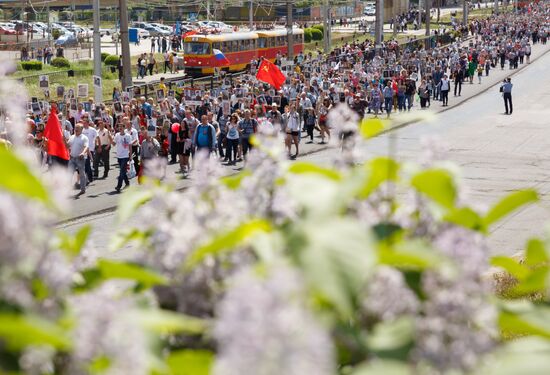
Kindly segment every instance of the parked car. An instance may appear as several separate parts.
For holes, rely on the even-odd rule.
[[[5,26],[0,26],[0,35],[17,35],[18,33],[13,29],[9,28]]]
[[[364,10],[364,15],[369,16],[374,16],[376,15],[376,11],[375,7],[366,7]]]
[[[173,28],[172,26],[156,23],[151,23],[151,25],[156,27],[169,33],[169,34],[166,35],[171,35],[173,32]]]
[[[165,31],[155,26],[149,25],[150,26],[146,26],[144,29],[148,31],[151,37],[163,36],[170,35],[170,33],[168,33]]]
[[[74,46],[78,45],[78,41],[77,37],[73,34],[69,33],[62,35],[55,41],[55,45],[59,46],[68,47]]]
[[[145,29],[141,28],[135,28],[138,30],[138,34],[141,39],[146,39],[150,37],[151,35],[149,31]]]

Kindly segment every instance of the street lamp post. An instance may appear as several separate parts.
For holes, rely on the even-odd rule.
[[[119,0],[120,22],[120,35],[122,55],[122,87],[124,90],[128,87],[132,86],[131,62],[130,57],[130,53],[128,33],[128,21],[127,4],[127,0]]]
[[[425,48],[426,50],[431,49],[431,32],[430,28],[431,24],[431,0],[425,0],[425,10],[426,26],[426,30],[425,34],[427,38],[426,37],[425,44]]]
[[[383,40],[383,27],[384,23],[383,20],[383,16],[384,0],[377,0],[375,9],[376,13],[375,24],[375,46],[376,54],[380,54],[381,49]]]
[[[101,40],[99,28],[100,28],[100,0],[93,0],[93,24],[94,28],[93,33],[93,45],[94,67],[94,75],[98,77],[102,76],[101,48]],[[96,104],[102,102],[102,88],[100,85],[99,87],[94,85],[94,96]]]
[[[331,13],[329,0],[325,0],[325,3],[323,7],[324,27],[324,50],[325,54],[329,54],[330,52],[331,36],[331,21],[330,19]]]
[[[463,0],[463,23],[466,27],[468,23],[468,4],[467,0]]]
[[[288,60],[292,60],[294,56],[294,50],[293,52],[294,47],[293,34],[293,5],[291,0],[287,0],[287,32]]]

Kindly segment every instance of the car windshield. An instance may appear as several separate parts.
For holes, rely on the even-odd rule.
[[[210,47],[209,43],[199,42],[185,42],[184,45],[184,52],[185,54],[196,55],[205,55],[210,53]]]

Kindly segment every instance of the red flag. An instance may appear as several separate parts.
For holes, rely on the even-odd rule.
[[[281,72],[277,66],[266,59],[263,59],[259,67],[256,77],[259,80],[267,83],[272,85],[275,89],[279,90],[286,79],[285,75]]]
[[[44,131],[44,137],[48,139],[47,144],[47,152],[49,155],[56,156],[62,159],[66,160],[70,159],[68,150],[66,148],[60,124],[55,107],[52,107]]]

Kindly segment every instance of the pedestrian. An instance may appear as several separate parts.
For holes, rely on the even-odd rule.
[[[116,146],[116,152],[118,161],[119,169],[119,173],[117,186],[115,187],[115,191],[119,194],[122,187],[122,183],[125,182],[125,188],[129,186],[130,184],[127,174],[127,171],[129,158],[132,152],[132,139],[130,135],[125,132],[125,123],[129,123],[128,118],[123,116],[122,123],[118,126],[119,131],[114,137],[112,144]]]
[[[383,91],[384,101],[385,110],[388,118],[390,117],[393,101],[394,94],[394,90],[392,88],[392,81],[388,81],[387,85],[384,89]]]
[[[478,84],[481,84],[484,68],[481,64],[477,66],[477,72],[478,80]]]
[[[257,132],[258,124],[256,119],[251,118],[251,113],[250,109],[244,109],[244,117],[239,123],[239,130],[243,155],[246,162],[248,152],[253,148],[250,138]],[[300,127],[299,118],[298,119],[297,130],[299,133]],[[297,112],[294,112],[297,117]]]
[[[90,120],[90,114],[84,111],[80,119],[80,120],[83,125],[82,133],[87,137],[89,141],[88,152],[88,156],[85,162],[85,168],[86,174],[88,178],[88,184],[92,182],[94,178],[95,173],[92,168],[95,156],[96,140],[98,133],[94,127]]]
[[[504,100],[505,110],[505,115],[511,115],[513,111],[512,98],[512,89],[513,85],[511,82],[511,78],[506,78],[508,79],[505,79],[500,87],[500,91],[502,94]]]
[[[140,170],[138,174],[141,177],[143,174],[143,169],[153,160],[159,157],[159,152],[161,149],[160,143],[148,132],[147,127],[142,126],[140,129],[142,140],[140,147],[140,152],[141,160],[140,164],[141,166]]]
[[[196,128],[193,140],[193,144],[196,148],[196,153],[207,153],[208,157],[215,150],[216,146],[216,130],[213,125],[208,122],[208,116],[203,114],[201,118],[201,122]]]
[[[94,160],[94,178],[97,179],[99,174],[99,163],[102,162],[104,168],[103,179],[108,178],[108,173],[110,169],[110,153],[111,145],[113,140],[110,131],[105,127],[105,123],[103,119],[96,120],[98,125],[96,141],[96,152]]]
[[[440,88],[441,96],[442,106],[448,106],[448,95],[450,88],[450,83],[448,79],[446,74],[445,73],[440,83]]]
[[[72,177],[75,171],[77,171],[79,175],[79,183],[80,195],[86,193],[86,183],[85,162],[88,156],[88,151],[89,139],[82,133],[83,127],[83,123],[77,123],[75,127],[75,132],[69,139],[68,144],[70,152],[69,169]]]
[[[285,117],[286,127],[286,137],[285,141],[288,152],[289,159],[296,159],[299,154],[300,126],[300,122],[298,113],[296,111],[295,103],[291,103],[288,109],[283,116]],[[291,154],[291,147],[294,143],[296,152],[295,154]]]
[[[239,119],[237,114],[231,114],[229,122],[227,126],[226,145],[226,150],[225,155],[227,159],[229,165],[235,165],[237,160],[237,156],[239,143]]]

